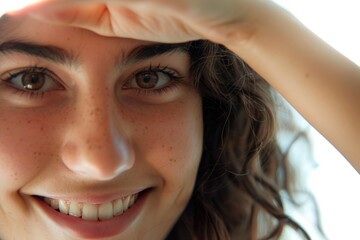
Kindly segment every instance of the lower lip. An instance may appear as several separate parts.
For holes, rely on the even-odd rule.
[[[88,221],[58,212],[52,208],[40,199],[35,197],[37,203],[40,207],[46,214],[50,218],[58,225],[65,230],[66,229],[70,230],[71,233],[79,238],[92,239],[96,239],[116,236],[123,232],[135,219],[138,215],[145,201],[147,193],[141,193],[135,204],[123,214],[115,217],[111,219],[103,221]]]

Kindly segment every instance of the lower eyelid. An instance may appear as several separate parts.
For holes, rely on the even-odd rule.
[[[174,80],[169,84],[167,86],[155,89],[144,89],[138,88],[130,89],[128,90],[132,90],[136,91],[137,94],[144,96],[154,95],[155,96],[160,96],[178,88],[179,87],[181,83],[177,81]],[[125,90],[127,90],[126,88]]]

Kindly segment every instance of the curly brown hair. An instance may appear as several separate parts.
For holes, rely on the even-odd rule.
[[[202,96],[204,123],[204,140],[203,153],[193,194],[187,207],[170,233],[167,239],[197,239],[201,240],[230,239],[279,239],[285,225],[291,226],[302,234],[306,239],[311,239],[299,224],[286,215],[280,193],[281,189],[289,190],[290,175],[286,158],[280,149],[276,136],[277,129],[274,100],[271,87],[245,63],[236,55],[224,47],[207,41],[202,40],[188,43],[188,49],[191,59],[191,66],[190,70],[196,87]],[[259,220],[261,215],[267,226],[260,225]],[[266,232],[266,236],[259,236],[259,231]]]

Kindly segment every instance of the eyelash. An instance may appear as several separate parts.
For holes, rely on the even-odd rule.
[[[138,94],[143,95],[155,94],[160,95],[166,92],[174,87],[177,87],[183,78],[183,77],[173,70],[165,66],[158,65],[157,67],[150,66],[137,71],[131,75],[131,79],[136,77],[136,75],[142,73],[146,72],[163,73],[169,77],[169,82],[166,86],[155,89],[146,89],[138,88],[132,89],[137,91]],[[27,67],[5,73],[6,77],[0,76],[0,80],[3,81],[9,85],[14,85],[10,83],[14,79],[22,75],[33,73],[43,73],[47,77],[58,83],[59,85],[63,86],[63,84],[51,71],[44,67],[33,66],[31,67]],[[34,91],[23,89],[17,88],[19,87],[11,86],[16,94],[25,95],[30,98],[33,99],[37,98],[42,99],[49,91]]]

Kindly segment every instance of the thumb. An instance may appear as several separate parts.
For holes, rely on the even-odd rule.
[[[103,35],[113,36],[115,34],[111,32],[111,17],[106,4],[105,5],[106,0],[17,0],[10,3],[3,3],[3,1],[11,1],[7,0],[0,0],[0,17],[4,14],[16,15],[21,14],[29,14],[31,17],[48,22],[83,28],[94,31]]]

